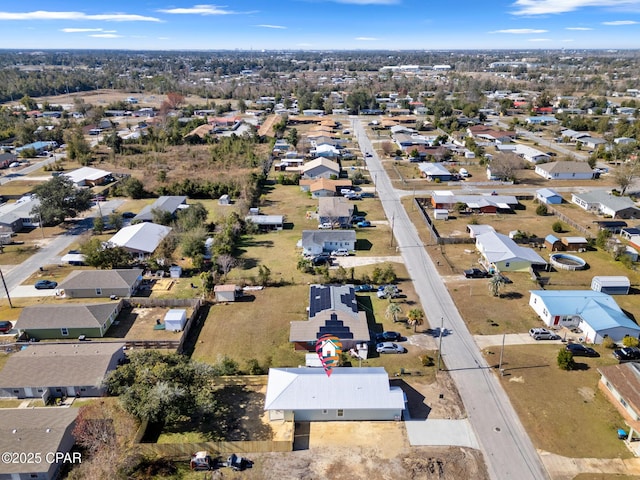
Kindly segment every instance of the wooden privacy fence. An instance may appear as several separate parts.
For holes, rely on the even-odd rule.
[[[572,227],[584,234],[587,239],[593,238],[592,237],[591,231],[586,228],[573,220],[561,212],[556,209],[551,205],[545,204],[547,211],[551,213],[559,218],[568,224]]]
[[[156,457],[177,460],[186,460],[190,459],[191,455],[199,451],[207,451],[213,455],[226,455],[234,453],[239,454],[278,452],[289,452],[293,450],[293,438],[286,440],[264,441],[209,442],[189,443],[170,443],[166,444],[152,443],[139,443],[135,445],[136,451],[142,455],[148,457]]]

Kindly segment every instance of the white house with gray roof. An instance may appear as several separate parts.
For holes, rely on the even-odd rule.
[[[547,161],[551,158],[549,155],[535,148],[525,145],[520,144],[516,144],[513,152],[527,161],[535,164],[540,162]]]
[[[124,227],[111,237],[108,242],[114,245],[122,247],[130,253],[139,259],[144,259],[150,256],[156,249],[165,237],[171,232],[172,228],[166,226],[148,222],[144,222]]]
[[[537,164],[535,168],[535,173],[548,180],[588,180],[594,178],[594,172],[587,162],[573,161],[559,161],[555,162]]]
[[[483,257],[482,262],[487,270],[500,272],[509,271],[528,271],[533,266],[544,266],[548,263],[531,248],[523,247],[518,244],[507,236],[496,232],[489,231],[476,236],[476,247]]]
[[[305,421],[381,421],[401,420],[406,400],[402,388],[390,386],[388,375],[383,367],[355,368],[335,367],[329,377],[323,368],[270,368],[264,409],[269,413],[270,420]]]
[[[302,247],[303,255],[316,255],[325,252],[330,252],[339,249],[355,250],[356,240],[356,232],[353,230],[335,229],[333,230],[304,230],[302,233],[302,238],[299,245]]]
[[[39,217],[32,213],[33,209],[40,205],[40,200],[34,195],[26,195],[14,202],[10,203],[6,203],[0,206],[0,227],[4,227],[4,229],[15,233],[19,232],[25,228],[39,226]]]
[[[640,210],[630,198],[621,196],[616,196],[606,191],[596,190],[580,193],[572,193],[571,201],[585,210],[601,215],[608,216],[612,218],[631,219],[636,219],[640,218]]]

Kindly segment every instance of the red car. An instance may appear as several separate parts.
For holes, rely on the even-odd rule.
[[[0,321],[0,333],[5,334],[10,332],[13,328],[13,326],[11,322],[9,321]]]

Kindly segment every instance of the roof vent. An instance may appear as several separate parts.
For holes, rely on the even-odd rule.
[[[18,433],[17,432],[17,429],[13,429],[12,432],[14,434]]]
[[[45,431],[47,432],[45,433],[50,433],[51,431],[50,427],[49,429],[48,427]]]

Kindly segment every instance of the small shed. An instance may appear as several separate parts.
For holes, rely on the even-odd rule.
[[[562,204],[563,200],[562,196],[554,190],[547,188],[536,190],[536,199],[541,202],[545,204]]]
[[[226,285],[216,285],[214,288],[215,297],[217,302],[234,302],[237,297],[238,287],[234,284],[228,284]]]
[[[448,210],[446,209],[434,209],[434,219],[437,220],[447,220],[448,218]]]
[[[624,250],[623,255],[625,255],[629,257],[633,262],[637,262],[639,257],[638,252],[636,249],[628,245],[627,245]]]
[[[551,234],[550,234],[545,237],[544,245],[548,250],[553,251],[562,251],[564,250],[564,246],[560,239],[555,236]]]
[[[182,273],[182,267],[181,267],[177,265],[174,265],[169,268],[169,272],[170,278],[180,278]]]
[[[165,330],[170,331],[182,331],[186,323],[187,318],[185,309],[170,309],[165,315],[164,320]]]
[[[564,250],[569,251],[586,251],[588,246],[588,242],[586,238],[582,237],[564,237],[560,240],[564,246]]]
[[[592,278],[591,289],[594,291],[605,293],[611,295],[628,295],[630,288],[630,281],[628,277],[624,276],[596,276]]]
[[[219,205],[230,205],[231,203],[230,198],[228,194],[225,194],[221,196],[218,201],[219,203]]]

